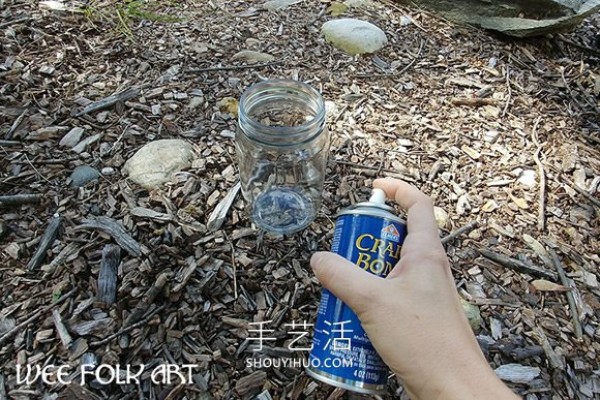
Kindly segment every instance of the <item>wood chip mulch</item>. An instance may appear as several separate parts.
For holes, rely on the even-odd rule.
[[[350,57],[331,47],[319,34],[320,25],[330,18],[329,1],[305,0],[279,11],[262,10],[260,1],[110,2],[64,3],[66,10],[54,10],[47,2],[0,0],[0,399],[219,399],[223,398],[296,399],[362,398],[311,380],[301,368],[247,368],[247,358],[290,356],[290,322],[313,322],[321,290],[307,263],[312,253],[329,247],[335,212],[365,198],[374,177],[395,176],[413,183],[434,197],[443,235],[468,227],[445,241],[461,296],[481,313],[476,334],[493,368],[527,368],[535,377],[508,384],[526,399],[591,399],[600,397],[600,289],[598,285],[600,206],[600,103],[599,42],[600,16],[589,18],[573,33],[518,41],[450,23],[419,10],[380,0],[346,11],[343,15],[369,20],[385,30],[390,42],[378,55]],[[321,91],[328,104],[328,123],[333,137],[322,211],[310,228],[291,237],[275,238],[258,233],[247,220],[240,195],[226,197],[238,183],[233,138],[235,118],[228,105],[253,83],[270,78],[301,79]],[[124,164],[144,143],[161,138],[179,138],[192,142],[197,156],[191,168],[175,175],[171,182],[153,190],[143,189],[120,174]],[[76,368],[88,364],[146,366],[140,383],[106,384],[92,378],[80,386]],[[71,385],[17,384],[16,367],[26,365],[69,365]],[[152,384],[151,368],[165,364],[197,364],[190,384]],[[83,188],[71,187],[69,178],[75,167],[86,164],[103,174]],[[272,338],[260,353],[253,351],[251,322],[268,321]],[[407,396],[392,378],[389,398]],[[263,61],[250,60],[243,49],[262,53]],[[226,219],[210,219],[215,209],[228,212]],[[77,140],[60,142],[69,133]]]

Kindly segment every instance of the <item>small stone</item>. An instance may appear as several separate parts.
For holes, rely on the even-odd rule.
[[[195,53],[200,54],[206,53],[209,50],[207,44],[203,42],[196,42],[198,43],[194,43],[191,48]]]
[[[144,61],[140,63],[138,69],[138,73],[143,73],[149,70],[151,66],[150,65],[148,62]]]
[[[150,142],[137,151],[125,164],[123,172],[129,176],[131,180],[143,187],[150,189],[154,188],[170,180],[172,174],[180,171],[191,166],[193,155],[193,148],[188,142],[178,139],[163,139]]]
[[[106,87],[106,83],[102,82],[95,82],[91,85],[95,88],[100,90],[104,90]]]
[[[479,329],[482,321],[480,311],[478,306],[474,305],[463,299],[460,299],[464,312],[468,320],[471,327],[474,331]]]
[[[106,122],[108,119],[109,111],[103,111],[97,114],[96,120],[100,123],[106,123]]]
[[[333,45],[349,54],[354,55],[368,53],[373,53],[381,49],[387,42],[387,38],[384,32],[376,26],[368,22],[355,19],[335,19],[327,22],[323,24],[321,31],[327,41]]]
[[[263,8],[270,11],[274,11],[283,9],[291,5],[302,2],[304,0],[271,0],[264,3],[263,2],[262,8]]]
[[[101,170],[101,174],[105,176],[112,176],[116,173],[115,172],[114,168],[110,167],[106,167]]]
[[[496,142],[499,137],[499,131],[495,130],[489,130],[484,133],[484,137],[483,138],[485,142],[492,143],[492,144]]]
[[[443,209],[439,207],[434,207],[434,212],[435,218],[439,228],[445,228],[448,224],[449,220],[449,216],[447,212]]]
[[[70,177],[71,181],[71,186],[78,187],[83,187],[88,183],[100,177],[100,173],[95,169],[87,165],[80,165],[75,168],[72,173]]]
[[[54,74],[55,70],[56,69],[52,66],[50,65],[45,65],[41,67],[40,66],[39,72],[44,75],[51,76]]]
[[[177,100],[181,100],[186,99],[188,98],[188,94],[183,92],[178,92],[174,94],[174,98]]]
[[[104,142],[100,144],[100,156],[103,157],[109,155],[113,148],[113,144],[111,143]]]
[[[151,110],[153,115],[160,115],[161,111],[161,105],[159,104],[154,104],[153,106],[152,104]]]
[[[523,170],[520,174],[518,179],[517,180],[519,183],[525,186],[530,187],[534,187],[536,184],[536,172],[533,170]]]
[[[205,101],[203,97],[192,97],[189,102],[187,106],[190,109],[194,109],[199,107],[204,104],[204,100]]]
[[[59,143],[59,146],[64,147],[74,147],[79,143],[84,132],[84,129],[79,127],[74,127],[76,128],[73,128],[63,137]]]
[[[413,23],[413,21],[411,17],[409,16],[401,16],[399,21],[401,26],[407,26]]]

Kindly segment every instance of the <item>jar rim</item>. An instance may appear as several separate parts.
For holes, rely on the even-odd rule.
[[[324,128],[326,111],[325,104],[321,93],[311,86],[301,81],[286,79],[273,79],[256,83],[250,86],[241,96],[239,105],[238,122],[241,129],[242,126],[251,128],[251,134],[243,129],[245,135],[251,139],[272,146],[287,146],[300,144],[310,141],[321,134]],[[316,105],[314,115],[308,120],[299,125],[291,126],[275,126],[265,125],[257,121],[248,115],[249,108],[252,104],[253,96],[261,95],[264,91],[269,89],[280,90],[283,92],[294,93],[299,96],[303,94],[309,97],[312,102]],[[272,142],[275,139],[285,139],[283,143]]]

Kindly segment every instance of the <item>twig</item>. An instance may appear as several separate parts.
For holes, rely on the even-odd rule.
[[[570,40],[570,39],[565,38],[562,34],[558,34],[556,37],[563,42],[578,48],[589,52],[596,55],[600,55],[600,51],[575,42]]]
[[[586,111],[585,107],[583,106],[575,96],[567,81],[565,77],[564,71],[564,67],[561,67],[560,70],[562,80],[571,98],[580,109],[584,112]]]
[[[48,183],[50,183],[50,182],[46,177],[41,174],[28,158],[27,154],[24,154],[25,158],[27,162],[32,168],[36,173],[37,175]]]
[[[502,116],[505,116],[509,108],[512,97],[512,91],[510,79],[510,68],[508,65],[506,68],[506,83],[508,95],[507,96],[507,100],[502,113]]]
[[[107,97],[101,100],[92,103],[84,107],[81,111],[77,112],[72,116],[76,117],[80,117],[87,114],[107,108],[112,106],[118,102],[123,102],[131,99],[140,95],[142,87],[135,86],[127,89],[121,92]]]
[[[314,24],[324,15],[327,9],[327,7],[328,6],[324,5],[319,12],[316,17],[307,24],[304,26],[308,27]]]
[[[31,20],[35,20],[35,18],[31,17],[21,17],[23,18],[18,18],[14,20],[10,21],[5,21],[7,22],[0,23],[0,29],[15,24],[23,22],[26,22]]]
[[[556,281],[557,275],[553,272],[526,264],[519,260],[485,249],[478,249],[481,255],[488,259],[493,261],[505,267],[522,273],[526,273],[536,277],[540,277]]]
[[[576,303],[572,290],[568,290],[570,291],[565,292],[571,313],[571,317],[574,325],[575,336],[579,339],[581,339],[583,334]],[[547,250],[558,273],[562,285],[568,288],[573,288],[573,286],[569,280],[566,275],[561,261],[557,254],[551,246],[552,243],[546,240],[546,244],[548,244],[548,248]]]
[[[596,113],[596,114],[600,114],[600,109],[596,104],[596,103],[595,99],[591,95],[587,93],[587,89],[583,87],[583,85],[578,81],[576,81],[576,85],[579,90],[579,94],[583,97],[585,101],[589,106],[593,108]]]
[[[9,147],[10,146],[21,146],[24,144],[20,141],[14,140],[0,140],[0,146],[5,146]]]
[[[185,72],[192,73],[212,72],[217,71],[228,71],[248,69],[257,68],[262,68],[280,64],[284,62],[284,60],[271,61],[271,62],[255,64],[243,65],[235,65],[218,67],[196,68],[189,69]]]
[[[32,316],[28,318],[24,321],[20,323],[0,337],[0,347],[9,339],[24,327],[28,325],[33,322],[41,316],[59,305],[72,296],[77,290],[77,288],[74,288],[71,290],[52,304],[44,307],[36,312]]]
[[[101,216],[90,219],[83,219],[83,224],[77,226],[72,230],[75,231],[85,229],[98,229],[110,235],[118,245],[134,257],[140,257],[147,249],[133,238],[125,229],[121,224],[110,218],[105,216]]]
[[[0,196],[0,207],[4,207],[20,205],[27,204],[37,203],[41,200],[42,196],[39,194],[18,194],[16,195],[10,195]]]
[[[561,177],[565,182],[567,184],[574,189],[588,200],[598,208],[600,208],[600,201],[592,196],[592,195],[585,190],[580,187],[569,179],[563,174]]]
[[[144,325],[148,323],[154,315],[163,310],[167,306],[164,304],[153,310],[148,314],[141,320],[137,322],[127,326],[123,328],[117,332],[99,341],[89,343],[91,347],[95,347],[100,346],[107,343],[125,333],[131,330]]]
[[[235,248],[233,245],[233,241],[229,240],[229,239],[228,235],[224,232],[225,238],[228,243],[229,243],[231,250],[231,261],[233,269],[234,297],[236,300],[238,297],[237,274],[237,264],[235,258]]]
[[[546,181],[546,177],[543,165],[540,160],[539,156],[541,151],[542,151],[542,147],[539,141],[537,133],[537,129],[540,123],[541,117],[538,117],[535,121],[532,131],[532,140],[536,147],[536,150],[534,154],[534,161],[538,167],[538,171],[540,182],[538,204],[538,231],[543,232],[545,228],[545,201]]]
[[[386,74],[359,74],[355,75],[355,78],[390,78],[399,76],[403,74],[413,67],[413,66],[421,56],[425,43],[425,39],[421,39],[420,46],[417,55],[413,58],[409,64],[397,72]]]
[[[32,271],[38,268],[44,260],[46,256],[46,252],[56,239],[60,227],[62,222],[62,217],[55,215],[50,221],[44,233],[41,238],[37,249],[33,256],[27,265],[27,270]]]
[[[28,111],[26,108],[16,119],[13,123],[5,136],[6,139],[11,139],[13,134],[16,130],[27,113]]]
[[[473,221],[459,228],[453,232],[452,232],[443,238],[441,240],[442,244],[445,244],[464,234],[466,234],[470,232],[476,228],[480,226],[478,221]]]
[[[456,98],[451,99],[451,104],[458,106],[464,105],[465,106],[475,107],[479,107],[487,105],[495,105],[498,103],[495,99],[475,97],[462,97]]]

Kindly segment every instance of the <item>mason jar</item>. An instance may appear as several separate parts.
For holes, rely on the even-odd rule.
[[[306,84],[291,80],[267,80],[247,88],[240,99],[238,125],[235,138],[242,191],[250,218],[260,229],[277,234],[289,234],[303,229],[314,220],[320,208],[330,141],[325,119],[326,113],[323,99],[318,91]]]

